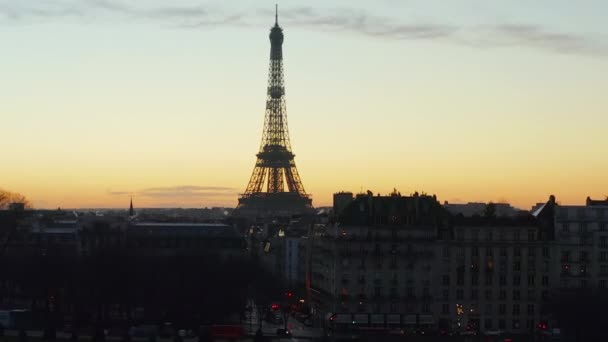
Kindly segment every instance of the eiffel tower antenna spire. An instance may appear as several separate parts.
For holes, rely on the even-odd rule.
[[[278,26],[278,4],[275,4],[275,26]]]

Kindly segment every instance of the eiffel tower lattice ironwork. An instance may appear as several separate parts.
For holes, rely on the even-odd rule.
[[[283,66],[282,44],[284,39],[283,30],[278,24],[278,17],[275,13],[275,25],[271,28],[269,37],[271,44],[269,74],[264,125],[260,149],[252,175],[244,194],[239,199],[239,205],[237,209],[247,209],[267,211],[283,211],[292,213],[305,212],[312,210],[312,201],[310,197],[305,191],[295,164],[294,157],[291,148],[287,122]]]

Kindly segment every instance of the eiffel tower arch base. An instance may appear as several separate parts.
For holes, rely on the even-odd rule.
[[[271,193],[259,192],[239,198],[239,203],[234,213],[235,216],[242,217],[268,217],[273,216],[286,217],[315,214],[312,205],[312,200],[308,197],[304,197],[297,193],[286,192],[276,193]]]

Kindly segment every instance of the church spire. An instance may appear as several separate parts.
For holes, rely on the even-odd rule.
[[[278,4],[275,4],[275,26],[278,26]]]
[[[132,217],[135,215],[134,209],[133,206],[133,201],[132,196],[130,200],[129,216]]]

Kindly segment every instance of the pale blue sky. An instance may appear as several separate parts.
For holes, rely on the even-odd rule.
[[[407,1],[379,1],[279,1],[279,20],[285,31],[285,63],[288,115],[293,147],[305,188],[312,193],[316,205],[329,204],[331,192],[342,190],[386,192],[396,187],[405,192],[420,190],[435,193],[443,200],[508,200],[522,207],[546,199],[551,192],[567,202],[582,202],[587,195],[602,196],[608,193],[607,129],[608,125],[608,27],[605,23],[607,1]],[[274,1],[127,1],[113,0],[0,1],[0,111],[4,144],[0,186],[27,194],[37,206],[119,206],[126,200],[110,192],[139,192],[150,187],[197,186],[222,186],[235,189],[229,196],[140,198],[145,205],[236,205],[236,193],[243,190],[250,175],[261,136],[269,49],[268,30],[273,21]]]

